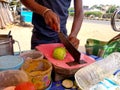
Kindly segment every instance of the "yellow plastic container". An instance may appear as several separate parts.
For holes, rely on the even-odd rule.
[[[48,60],[44,59],[31,59],[26,61],[25,61],[24,65],[23,63],[22,70],[23,70],[27,73],[30,81],[33,82],[36,88],[36,90],[44,90],[49,87],[49,86],[51,83],[51,79],[52,65]]]

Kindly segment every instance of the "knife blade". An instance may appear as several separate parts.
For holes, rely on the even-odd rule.
[[[73,46],[71,42],[69,42],[69,41],[65,35],[61,32],[58,32],[58,35],[60,40],[68,51],[74,59],[74,62],[68,62],[67,64],[71,66],[77,64],[82,64],[86,62],[82,60],[80,60],[81,53]]]

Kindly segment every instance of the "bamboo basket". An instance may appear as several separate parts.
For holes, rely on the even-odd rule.
[[[103,80],[105,79],[103,78],[110,77],[118,70],[119,70],[120,66],[120,54],[119,52],[115,52],[111,54],[110,55],[103,59],[93,63],[79,70],[75,73],[75,80],[78,86],[83,90],[88,90],[93,86],[97,84],[99,82]]]

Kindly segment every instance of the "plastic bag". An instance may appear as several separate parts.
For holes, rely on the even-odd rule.
[[[104,58],[114,52],[120,52],[120,34],[117,35],[110,40],[108,41],[102,41],[94,39],[88,39],[85,45],[86,50],[86,54],[89,55],[94,55],[99,57],[103,57]]]
[[[104,50],[102,54],[103,59],[104,58],[114,52],[120,52],[120,39],[118,39],[109,43],[104,46]]]
[[[115,82],[111,79],[109,78],[105,78],[104,80],[98,83],[89,89],[90,90],[120,90],[120,86]]]

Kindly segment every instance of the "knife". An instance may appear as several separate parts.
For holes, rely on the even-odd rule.
[[[81,53],[73,46],[71,42],[69,42],[69,41],[65,35],[60,31],[59,33],[58,31],[58,35],[60,40],[68,51],[74,59],[74,61],[65,63],[68,64],[70,66],[72,66],[78,64],[82,64],[87,63],[83,60],[80,60]]]

